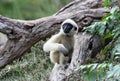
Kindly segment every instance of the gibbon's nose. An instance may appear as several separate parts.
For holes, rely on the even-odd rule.
[[[64,33],[69,33],[73,27],[74,26],[69,23],[65,23],[64,25],[63,23],[63,29]]]

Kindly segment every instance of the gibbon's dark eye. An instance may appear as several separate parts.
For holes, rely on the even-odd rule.
[[[75,32],[77,29],[77,27],[74,27]]]
[[[65,33],[69,33],[73,27],[74,26],[69,23],[65,23],[65,25],[64,23],[62,27],[64,32]]]

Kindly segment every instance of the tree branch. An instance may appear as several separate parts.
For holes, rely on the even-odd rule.
[[[65,19],[70,18],[71,18],[76,21],[76,22],[79,26],[79,33],[83,27],[88,26],[92,23],[101,20],[101,19],[105,14],[109,12],[110,11],[106,9],[101,6],[102,2],[102,0],[80,0],[78,1],[74,1],[69,4],[63,8],[55,14],[52,16],[47,17],[39,19],[26,21],[27,20],[20,20],[12,19],[1,16],[0,17],[0,31],[8,36],[8,40],[1,51],[0,52],[0,68],[2,68],[6,66],[6,65],[10,63],[15,59],[19,58],[21,56],[36,43],[41,40],[51,36],[53,34],[59,30],[60,26],[60,25]],[[73,53],[73,55],[76,54],[80,56],[79,53],[81,52],[77,51],[81,48],[78,48],[81,43],[79,43],[76,41],[79,44],[74,44],[79,46],[78,47],[74,46],[76,47]],[[51,79],[53,81],[60,81],[58,80],[54,80],[55,78],[57,79],[60,75],[53,78],[52,76]],[[72,65],[74,65],[74,62],[72,62],[71,65],[69,66],[73,67]],[[53,75],[56,74],[54,70],[54,69],[53,70],[54,72],[52,73]],[[57,66],[53,67],[56,68],[59,67]],[[79,65],[81,64],[77,64],[77,66]],[[89,38],[88,36],[87,40]],[[85,59],[84,57],[83,61]],[[76,67],[76,63],[75,66],[73,66]],[[58,72],[57,72],[58,74],[60,73]],[[63,76],[66,77],[66,75]],[[79,39],[79,34],[78,37]],[[74,55],[73,57],[75,58]],[[60,78],[63,79],[65,78]],[[77,62],[77,59],[76,60]]]
[[[12,32],[11,29],[12,31],[12,27],[10,27],[2,23],[0,23],[0,32],[4,34],[8,34]]]

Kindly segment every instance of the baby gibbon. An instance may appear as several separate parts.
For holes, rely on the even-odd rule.
[[[58,33],[54,35],[44,44],[43,49],[45,52],[50,52],[50,58],[51,62],[59,64],[64,65],[68,63],[70,63],[71,59],[74,46],[74,39],[75,41],[74,36],[74,34],[78,32],[78,25],[71,19],[67,19],[61,24],[61,28],[59,32],[60,33]]]

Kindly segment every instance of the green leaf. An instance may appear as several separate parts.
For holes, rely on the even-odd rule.
[[[112,37],[112,32],[111,31],[109,32],[104,35],[104,39],[108,39],[108,38]]]
[[[114,13],[119,11],[119,8],[120,7],[116,6],[112,8],[110,12],[112,14],[116,14]]]
[[[89,71],[91,71],[95,70],[98,65],[97,63],[95,64],[93,64],[91,70]]]
[[[96,76],[97,78],[96,72],[92,72],[90,73],[90,77],[89,81],[96,81]]]

